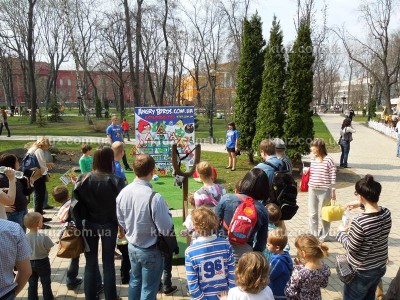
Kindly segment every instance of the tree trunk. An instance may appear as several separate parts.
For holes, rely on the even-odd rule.
[[[128,55],[129,66],[130,76],[130,83],[132,91],[132,99],[134,107],[138,103],[136,99],[139,99],[139,90],[138,92],[137,87],[135,84],[135,73],[133,60],[132,39],[131,21],[130,12],[128,1],[129,0],[124,0],[125,23],[126,27],[126,36]]]
[[[28,31],[27,42],[28,64],[28,73],[30,93],[31,105],[31,118],[30,122],[31,124],[36,122],[36,114],[37,106],[36,99],[37,101],[35,76],[34,45],[33,37],[34,35],[34,28],[33,19],[34,7],[36,3],[36,0],[29,0],[28,21]]]
[[[139,104],[139,82],[140,78],[139,74],[140,70],[139,71],[140,63],[140,54],[142,51],[142,40],[141,36],[142,16],[142,6],[143,0],[137,0],[137,7],[136,28],[136,43],[135,64],[136,62],[135,69],[135,76],[134,89],[135,97],[134,102],[135,100],[135,107],[140,105]]]

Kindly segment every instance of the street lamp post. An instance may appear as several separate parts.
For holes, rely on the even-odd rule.
[[[343,95],[342,100],[342,114],[344,111],[344,107],[346,99],[346,97],[347,96]]]
[[[210,120],[209,125],[210,125],[209,130],[209,135],[210,143],[213,143],[213,117],[214,109],[215,95],[216,81],[216,77],[215,70],[210,70],[210,76],[211,90],[212,94],[211,97],[211,101],[209,109],[209,116]]]

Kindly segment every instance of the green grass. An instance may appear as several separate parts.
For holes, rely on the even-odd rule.
[[[320,117],[316,115],[312,117],[314,126],[314,137],[317,138],[321,138],[325,141],[328,154],[330,152],[338,152],[340,148],[335,140],[332,136]]]

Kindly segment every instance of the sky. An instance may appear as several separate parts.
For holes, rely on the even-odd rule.
[[[284,37],[284,43],[285,45],[293,41],[296,37],[296,33],[294,23],[294,19],[297,18],[297,0],[252,0],[250,6],[250,15],[257,11],[261,17],[263,24],[263,35],[267,41],[269,34],[274,14],[280,22],[280,23]],[[358,17],[359,15],[358,9],[360,2],[359,0],[325,0],[328,6],[327,13],[327,23],[328,27],[339,26],[340,28],[343,24],[351,34],[359,34],[363,31]],[[323,0],[316,0],[316,15],[318,25],[322,25],[322,13],[321,11]]]

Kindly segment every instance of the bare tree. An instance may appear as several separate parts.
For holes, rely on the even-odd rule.
[[[349,57],[354,61],[361,65],[364,69],[368,71],[374,79],[381,87],[386,106],[386,113],[392,113],[390,102],[391,86],[397,82],[399,73],[400,63],[400,46],[396,41],[395,37],[390,32],[390,24],[392,15],[394,12],[395,0],[377,0],[373,2],[364,1],[360,8],[361,18],[364,22],[368,31],[368,35],[365,40],[350,34],[343,29],[336,29],[335,31],[342,41]],[[370,55],[364,55],[368,52]],[[371,56],[374,58],[371,61]]]

